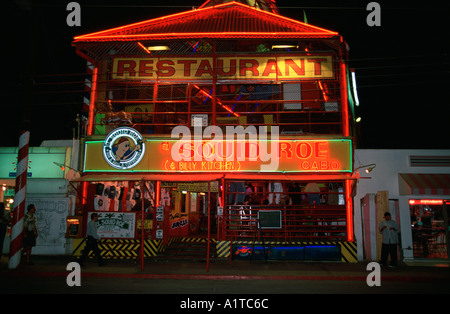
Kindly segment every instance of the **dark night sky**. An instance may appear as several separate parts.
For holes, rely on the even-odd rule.
[[[368,1],[277,0],[281,15],[302,21],[304,7],[310,24],[339,32],[350,47],[350,57],[349,64],[356,72],[360,105],[357,112],[362,118],[360,125],[360,148],[417,148],[450,149],[448,108],[450,104],[448,89],[449,85],[448,24],[449,8],[445,2],[432,0],[424,2],[402,1],[377,1],[381,6],[381,27],[369,27],[366,23]],[[76,1],[81,5],[81,27],[69,27],[66,23],[66,5],[71,1],[33,1],[34,7],[32,17],[18,7],[27,0],[15,0],[5,7],[8,19],[2,19],[2,58],[3,76],[1,109],[3,118],[1,146],[17,146],[19,133],[27,112],[31,122],[30,146],[38,146],[43,139],[71,139],[75,122],[76,114],[80,112],[82,100],[83,77],[76,74],[85,72],[85,61],[76,55],[71,43],[74,36],[124,25],[187,10],[201,5],[204,0],[169,0],[162,2],[164,6],[156,7],[155,2],[146,0],[105,0]],[[32,73],[35,92],[31,100],[26,92],[29,73]]]

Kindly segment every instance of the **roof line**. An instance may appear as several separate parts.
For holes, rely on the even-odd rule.
[[[201,11],[206,11],[228,6],[239,6],[248,10],[253,10],[261,15],[269,15],[275,18],[280,19],[280,18],[288,22],[315,29],[323,33],[321,35],[338,35],[338,33],[322,28],[309,24],[308,24],[270,12],[260,10],[244,4],[235,1],[215,6],[192,10],[190,11],[185,11],[161,17],[151,19],[126,25],[105,30],[86,34],[74,37],[74,41],[80,41],[92,39],[111,38],[141,37],[145,36],[149,36],[151,34],[138,35],[111,35],[101,36],[101,34],[109,33],[114,31],[118,31],[126,29],[139,27],[141,25],[162,21],[175,18],[178,16],[195,14]],[[315,35],[320,35],[320,33],[300,33],[304,35],[306,34]],[[257,34],[263,34],[261,33],[254,33]],[[195,34],[201,34],[200,32]],[[288,33],[291,34],[296,34],[294,33]],[[156,34],[152,34],[154,36]]]

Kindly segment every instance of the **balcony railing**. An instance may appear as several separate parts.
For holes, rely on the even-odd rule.
[[[226,126],[267,126],[269,134],[271,130],[270,126],[279,126],[280,135],[323,134],[342,134],[342,118],[340,109],[339,100],[326,101],[320,100],[265,100],[257,101],[253,100],[245,101],[222,101],[216,104],[216,110],[209,108],[195,106],[188,100],[164,100],[151,102],[143,100],[122,100],[110,102],[115,106],[124,108],[126,110],[115,110],[115,112],[96,112],[95,127],[99,135],[108,133],[106,126],[128,125],[134,127],[143,134],[149,134],[166,135],[171,133],[173,127],[180,125],[185,125],[193,128],[195,118],[203,119],[203,126],[216,125],[220,127],[225,131]],[[140,105],[158,109],[150,112],[141,110],[137,111],[128,111]],[[316,105],[313,107],[308,105],[312,103]]]
[[[279,210],[281,213],[281,228],[274,228],[262,229],[261,234],[257,233],[258,238],[262,237],[267,241],[330,241],[345,241],[347,237],[346,214],[345,206],[339,205],[332,206],[328,205],[317,205],[313,206],[309,205],[229,205],[224,210],[224,214],[222,227],[226,230],[225,238],[228,240],[253,240],[255,236],[256,226],[258,222],[258,212],[268,210]]]

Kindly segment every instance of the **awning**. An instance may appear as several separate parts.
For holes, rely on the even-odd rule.
[[[450,195],[450,174],[419,174],[403,173],[399,173],[398,177],[399,179],[399,191],[400,195]]]
[[[11,186],[9,187],[14,187],[16,183],[16,179],[15,178],[13,179],[7,179],[3,178],[1,179],[0,180],[0,185]]]
[[[157,181],[174,182],[172,181],[189,182],[212,181],[222,178],[223,174],[218,173],[216,174],[204,174],[200,175],[196,174],[183,174],[175,173],[171,174],[167,174],[135,173],[137,174],[129,173],[102,173],[100,174],[95,173],[91,174],[87,174],[70,181],[73,182],[94,182],[117,181],[139,181],[143,180],[150,181]]]
[[[292,173],[249,173],[228,173],[224,175],[225,179],[232,180],[254,180],[277,181],[303,181],[307,182],[324,181],[341,181],[345,180],[352,179],[351,177],[344,174],[308,174],[300,173],[296,174]]]
[[[274,173],[201,173],[172,173],[168,174],[154,173],[156,174],[148,173],[91,173],[83,175],[79,178],[75,178],[70,182],[94,182],[117,181],[139,181],[143,180],[150,181],[159,181],[172,182],[176,181],[181,182],[201,182],[218,180],[223,178],[229,180],[255,180],[278,181],[306,181],[310,182],[317,181],[339,181],[352,179],[349,175],[341,174],[296,174]]]

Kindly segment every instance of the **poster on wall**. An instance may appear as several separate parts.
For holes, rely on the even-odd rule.
[[[33,254],[65,254],[65,247],[66,241],[65,237],[66,231],[67,208],[69,207],[69,198],[33,198],[31,197],[26,200],[26,207],[31,204],[34,204],[36,208],[36,226],[38,231],[38,235],[35,248],[33,250]]]
[[[99,218],[97,222],[97,229],[98,235],[102,238],[135,238],[135,232],[136,218],[135,213],[127,212],[96,212]],[[92,213],[91,211],[88,216],[90,222],[90,217]]]

